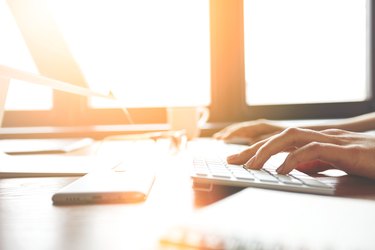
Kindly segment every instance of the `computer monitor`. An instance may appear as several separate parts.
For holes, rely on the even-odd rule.
[[[94,96],[103,98],[107,99],[116,100],[110,92],[104,93],[91,90],[87,88],[77,86],[70,83],[52,79],[20,70],[9,67],[4,65],[0,65],[0,127],[2,124],[4,115],[6,99],[9,85],[11,80],[19,80],[27,82],[33,84],[37,84],[41,85],[57,90],[83,96],[88,96],[92,97]]]

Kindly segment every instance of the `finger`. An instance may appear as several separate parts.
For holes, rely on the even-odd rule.
[[[220,131],[216,133],[213,135],[213,138],[218,139],[222,139],[222,137],[223,131]]]
[[[232,155],[227,157],[227,161],[229,164],[233,164],[240,165],[247,163],[255,154],[262,145],[267,142],[268,139],[266,139],[255,144],[243,151],[238,154]]]
[[[339,129],[334,129],[330,128],[332,129],[327,129],[320,131],[323,133],[331,135],[340,135],[350,133],[350,132]]]
[[[222,139],[222,137],[226,132],[228,128],[225,128],[221,130],[213,135],[214,138],[217,139]]]
[[[275,132],[273,133],[269,133],[258,136],[255,137],[251,139],[250,144],[253,144],[258,142],[269,138],[281,132]]]
[[[331,167],[340,168],[340,166],[355,165],[355,160],[352,155],[345,152],[345,147],[343,146],[327,143],[322,143],[314,142],[300,148],[289,154],[284,162],[276,171],[281,174],[286,174],[298,167],[310,162],[317,161],[324,162],[330,165]]]
[[[231,135],[232,133],[238,129],[238,125],[233,125],[229,126],[214,134],[214,138],[219,139],[224,139]]]
[[[263,132],[262,131],[264,126],[259,120],[257,121],[244,122],[231,125],[221,130],[217,136],[221,139],[226,140],[226,139],[230,139],[234,137],[249,138],[249,139]]]
[[[220,135],[220,139],[225,140],[229,140],[235,138],[249,138],[249,133],[248,128],[240,127],[236,128],[230,129],[227,130]]]
[[[315,173],[321,172],[329,169],[333,169],[334,167],[334,166],[326,162],[325,162],[318,160],[312,160],[314,161],[298,164],[299,165],[295,168],[298,170],[302,172],[310,174]]]
[[[252,145],[251,140],[247,139],[249,138],[239,137],[232,137],[228,139],[224,139],[224,142],[228,144],[233,144],[248,145]]]
[[[311,130],[298,128],[289,128],[280,133],[276,135],[271,137],[268,141],[261,146],[255,155],[255,159],[250,163],[245,165],[249,168],[254,169],[258,169],[262,168],[264,164],[271,156],[276,154],[280,152],[290,151],[290,149],[295,149],[303,146],[314,141],[329,143],[334,142],[331,136]]]
[[[235,130],[237,129],[239,125],[237,124],[233,124],[231,125],[226,127],[222,129],[213,135],[214,138],[219,139],[223,139],[226,134],[229,133],[231,132],[229,131]]]

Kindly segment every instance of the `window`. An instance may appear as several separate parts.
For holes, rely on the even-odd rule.
[[[351,116],[374,110],[374,54],[373,29],[375,21],[373,0],[192,0],[88,1],[36,0],[32,1],[8,0],[7,3],[39,72],[46,76],[92,88],[112,88],[128,108],[135,123],[162,123],[166,121],[165,105],[209,105],[211,122],[231,122],[262,118],[276,119],[335,118]],[[96,99],[90,100],[64,93],[54,92],[52,109],[7,111],[5,118],[5,126],[32,126],[55,125],[62,126],[123,124],[127,123],[126,117],[116,104]],[[330,90],[320,92],[321,85]]]
[[[359,0],[346,0],[342,1],[334,0],[323,1],[319,0],[305,0],[301,1],[287,0],[280,1],[266,0],[244,0],[244,73],[246,79],[243,84],[246,88],[245,93],[243,115],[251,119],[264,117],[274,119],[317,118],[338,118],[352,116],[372,111],[374,106],[374,85],[373,70],[374,51],[373,47],[374,7],[373,1]]]
[[[286,0],[244,0],[227,2],[223,1],[210,1],[214,6],[211,10],[212,54],[212,80],[213,94],[211,109],[216,110],[214,118],[218,121],[232,122],[262,118],[277,119],[343,118],[373,111],[374,107],[374,35],[374,4],[372,0],[364,1],[347,0],[343,1],[329,0],[322,1],[302,0],[298,1]],[[296,18],[306,27],[298,33],[304,37],[297,37],[301,46],[319,47],[310,43],[306,38],[316,35],[314,42],[320,42],[319,54],[333,46],[331,41],[324,42],[322,37],[327,36],[335,42],[345,39],[328,53],[328,62],[332,63],[343,57],[351,60],[339,60],[341,65],[333,65],[330,71],[323,67],[326,62],[316,61],[312,63],[300,56],[290,45],[296,42],[287,40],[296,36],[296,23],[290,23],[290,17]],[[298,80],[300,76],[290,74],[296,65],[307,74],[313,75],[316,82],[310,82],[305,85]],[[335,83],[325,87],[331,90],[320,94],[312,94],[311,89],[316,90],[317,85],[326,83],[330,80]],[[286,61],[287,49],[291,49],[291,59],[301,59],[298,65],[293,61]],[[288,96],[288,89],[294,87],[293,92],[294,96]],[[284,51],[276,50],[283,45],[287,46]],[[279,71],[280,75],[277,80],[272,79]],[[323,18],[327,25],[321,29]],[[324,34],[330,27],[332,32]],[[309,64],[313,68],[301,67]],[[280,32],[288,32],[286,36]],[[310,53],[308,56],[317,56]],[[318,73],[313,70],[319,69]],[[316,17],[312,14],[318,13]]]
[[[368,97],[368,84],[366,75],[367,29],[367,23],[366,0],[244,0],[244,9],[245,65],[246,87],[246,100],[249,105],[262,105],[316,103],[349,102],[365,101]]]
[[[172,0],[156,0],[119,1],[115,0],[91,1],[87,0],[71,1],[56,0],[48,2],[52,13],[75,59],[80,67],[89,87],[94,89],[106,87],[112,90],[114,95],[120,99],[121,104],[127,107],[155,107],[201,105],[208,105],[210,101],[209,2],[205,0],[176,1]],[[91,106],[96,108],[114,105],[98,99],[92,101]]]
[[[5,1],[6,0],[0,0],[0,29],[3,33],[0,40],[0,64],[6,65],[34,73],[37,72],[35,64],[32,59],[15,21]],[[12,80],[8,91],[6,107],[7,110],[46,110],[52,108],[52,90],[38,86],[31,85],[20,81]]]

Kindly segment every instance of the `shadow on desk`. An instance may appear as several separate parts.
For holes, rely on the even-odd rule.
[[[212,190],[208,192],[206,191],[200,191],[194,190],[194,201],[195,207],[200,208],[206,206],[223,199],[240,191],[244,189],[245,188],[238,187],[234,187],[218,185],[212,185]]]
[[[314,175],[314,177],[323,182],[335,186],[336,190],[334,196],[339,197],[356,198],[360,199],[375,200],[375,181],[366,178],[354,176],[345,175],[333,177],[322,174]],[[217,185],[213,185],[213,189],[209,192],[205,191],[194,191],[194,197],[195,205],[197,208],[209,205],[220,200],[236,193],[244,189],[240,187],[233,187]]]
[[[336,186],[336,191],[335,196],[346,197],[365,199],[375,200],[375,181],[361,177],[345,175],[346,176],[334,177],[335,178],[330,177],[331,181],[329,182]]]

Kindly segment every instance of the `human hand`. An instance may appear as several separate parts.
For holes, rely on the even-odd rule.
[[[309,173],[315,173],[333,168],[342,170],[349,174],[367,177],[375,180],[375,136],[363,133],[356,133],[335,129],[331,129],[320,131],[298,128],[288,128],[280,133],[259,142],[238,154],[227,157],[228,164],[245,164],[245,167],[253,169],[261,169],[266,161],[273,155],[282,152],[290,152],[283,163],[276,171],[280,174],[286,174],[295,169]]]
[[[214,138],[226,141],[235,141],[239,139],[246,142],[250,145],[254,143],[262,140],[268,138],[273,135],[280,132],[286,128],[268,120],[263,120],[259,120],[237,123],[236,123],[225,128],[214,135]]]

